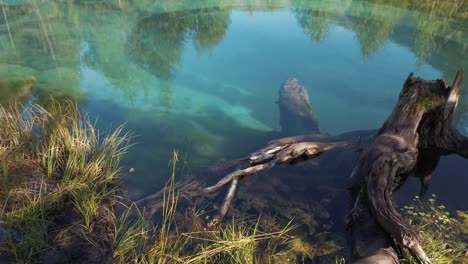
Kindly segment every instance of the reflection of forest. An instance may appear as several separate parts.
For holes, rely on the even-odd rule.
[[[142,74],[138,69],[143,69],[151,76],[156,76],[160,82],[158,86],[163,104],[170,109],[171,83],[181,59],[181,55],[187,43],[191,43],[200,54],[220,43],[229,25],[230,10],[234,9],[261,10],[271,10],[291,6],[300,26],[316,42],[322,42],[326,40],[332,25],[339,25],[354,31],[364,58],[370,57],[390,41],[408,47],[417,57],[420,64],[426,62],[442,72],[445,78],[450,79],[457,68],[468,66],[466,57],[468,29],[465,25],[468,14],[467,7],[464,1],[383,0],[365,1],[337,0],[320,1],[290,0],[195,1],[183,0],[158,2],[150,1],[88,1],[70,2],[54,1],[28,2],[20,5],[4,1],[5,14],[0,20],[0,74],[2,94],[14,94],[16,81],[34,80],[37,86],[67,97],[80,97],[80,92],[82,64],[102,73],[118,88],[131,98],[137,93],[149,89],[148,75]],[[406,8],[417,12],[406,12]],[[20,76],[24,73],[24,80]]]
[[[170,107],[171,82],[185,45],[191,39],[197,52],[202,53],[218,44],[222,39],[229,23],[230,10],[217,7],[208,0],[205,4],[212,7],[192,9],[186,0],[181,3],[173,2],[166,8],[180,11],[168,12],[159,12],[163,6],[141,9],[137,6],[130,7],[127,3],[121,1],[122,9],[110,2],[84,2],[74,5],[51,1],[47,3],[35,3],[28,5],[5,5],[5,13],[0,30],[0,48],[4,49],[0,54],[0,79],[6,80],[0,87],[9,98],[14,96],[15,87],[8,83],[17,83],[19,76],[37,81],[36,86],[69,98],[79,98],[81,93],[80,86],[83,65],[103,74],[110,80],[115,88],[122,89],[130,99],[140,90],[147,91],[150,83],[149,76],[155,76],[160,80],[159,88],[163,105]],[[142,74],[139,68],[146,70],[150,75]],[[19,72],[11,78],[9,71]]]
[[[202,9],[162,13],[157,13],[140,20],[137,24],[129,37],[128,50],[132,58],[137,64],[141,65],[147,70],[163,80],[168,80],[172,78],[174,74],[174,67],[179,63],[183,47],[187,39],[192,39],[197,50],[202,51],[218,44],[222,39],[227,28],[229,18],[230,10],[224,10],[217,8],[212,8],[208,9]]]
[[[388,41],[398,41],[398,37],[404,37],[413,32],[415,39],[408,41],[404,41],[414,52],[417,57],[423,62],[432,57],[431,53],[441,48],[450,41],[459,46],[459,51],[465,51],[468,44],[466,40],[467,34],[467,28],[462,26],[468,15],[467,7],[456,1],[452,2],[430,1],[424,1],[433,3],[429,9],[427,5],[417,5],[418,1],[339,1],[324,1],[311,5],[302,0],[290,0],[295,7],[296,18],[306,33],[310,34],[313,40],[319,42],[325,39],[332,20],[339,17],[336,23],[340,23],[344,26],[351,29],[355,32],[361,46],[363,56],[367,57],[373,54]],[[403,28],[405,34],[396,35],[396,31]],[[408,12],[403,8],[418,9],[417,12]],[[372,4],[376,2],[382,4]]]
[[[464,1],[435,1],[412,0],[390,1],[383,0],[365,1],[350,1],[338,0],[320,1],[312,6],[303,0],[291,0],[298,22],[302,27],[305,33],[310,35],[314,42],[321,42],[325,40],[332,20],[339,25],[352,30],[356,35],[360,45],[364,60],[373,55],[389,41],[410,48],[417,58],[419,66],[426,62],[443,73],[444,79],[452,79],[455,72],[462,67],[467,69],[468,28],[466,24],[468,17],[468,7]],[[468,111],[468,99],[460,103],[463,110]],[[415,12],[409,12],[405,9],[413,10]]]
[[[80,96],[79,74],[79,56],[80,36],[77,30],[78,24],[73,19],[76,15],[74,8],[64,8],[52,2],[33,2],[29,5],[4,5],[4,14],[0,20],[0,72],[2,101],[29,97],[31,85],[45,87],[59,94],[71,94],[75,97]],[[66,83],[66,89],[62,86]]]
[[[175,76],[175,69],[181,58],[182,52],[186,42],[191,39],[197,51],[200,53],[216,45],[221,41],[228,26],[230,10],[213,7],[214,8],[198,9],[193,10],[159,13],[153,14],[140,20],[136,25],[128,39],[128,50],[131,60],[156,77],[160,80],[160,97],[167,112],[170,108],[171,83],[169,81]]]

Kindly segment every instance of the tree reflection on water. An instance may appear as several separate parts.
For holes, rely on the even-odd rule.
[[[165,107],[168,112],[170,109],[171,97],[171,81],[174,77],[177,65],[179,64],[183,50],[188,40],[192,40],[197,51],[201,53],[220,43],[229,24],[230,9],[211,8],[172,12],[156,13],[144,18],[137,22],[133,30],[128,38],[128,49],[131,59],[137,64],[150,73],[158,77],[160,81],[160,94],[161,102]]]
[[[448,56],[466,53],[468,42],[465,24],[468,14],[465,1],[431,1],[411,0],[389,1],[385,0],[363,1],[336,0],[318,1],[291,0],[287,1],[251,1],[242,4],[230,1],[169,1],[162,3],[147,1],[132,3],[123,1],[83,1],[73,4],[51,1],[20,5],[4,3],[5,15],[0,18],[0,64],[18,66],[36,71],[37,86],[55,93],[67,94],[72,98],[80,98],[82,63],[105,74],[118,89],[122,89],[131,99],[139,89],[145,91],[154,87],[148,87],[146,77],[136,72],[128,62],[132,62],[160,80],[159,89],[162,103],[169,111],[172,89],[172,83],[185,46],[191,42],[200,54],[220,44],[230,24],[230,12],[235,9],[260,10],[275,10],[290,6],[299,24],[314,42],[320,43],[326,40],[332,26],[341,26],[354,31],[361,48],[363,60],[369,58],[390,41],[407,47],[414,52],[420,65],[426,62],[442,72],[445,78],[452,79],[451,74],[459,67],[466,67],[466,58],[459,58],[459,64],[443,63],[455,59]],[[412,32],[414,38],[406,38],[403,32]],[[114,18],[104,20],[102,14]],[[84,45],[88,47],[88,51],[83,53]],[[2,73],[1,79],[9,78]]]

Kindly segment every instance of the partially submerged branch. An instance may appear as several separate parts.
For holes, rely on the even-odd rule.
[[[225,215],[232,201],[238,182],[247,176],[270,169],[276,165],[283,164],[289,164],[304,161],[318,156],[337,147],[345,147],[352,146],[352,144],[347,142],[324,143],[314,142],[298,142],[296,143],[287,143],[279,146],[275,144],[253,153],[248,158],[251,166],[247,168],[238,170],[229,174],[213,185],[204,189],[206,193],[214,192],[226,184],[231,183],[231,186],[225,199],[217,215],[207,226],[212,226],[218,224]]]
[[[212,219],[208,224],[208,227],[210,227],[218,225],[222,220],[226,214],[231,204],[235,194],[239,180],[240,179],[236,178],[231,181],[231,184],[226,196],[217,216]]]

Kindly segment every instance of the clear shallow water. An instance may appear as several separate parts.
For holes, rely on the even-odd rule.
[[[288,77],[296,77],[307,88],[322,131],[332,134],[379,127],[393,108],[404,80],[410,72],[427,79],[444,78],[450,82],[458,68],[468,69],[466,7],[454,9],[441,2],[427,9],[413,9],[417,2],[408,1],[394,6],[362,1],[169,1],[165,3],[118,1],[4,1],[5,16],[0,17],[0,104],[16,98],[47,103],[51,96],[61,99],[78,99],[82,109],[98,120],[101,128],[108,129],[122,123],[135,134],[134,145],[125,161],[125,166],[136,168],[136,173],[127,175],[125,179],[134,197],[160,189],[169,174],[168,162],[174,149],[179,149],[190,171],[197,172],[220,158],[238,158],[263,145],[269,139],[278,136],[279,116],[276,103],[279,87]],[[448,158],[443,164],[432,190],[441,193],[453,190],[446,200],[455,207],[468,206],[459,200],[468,184],[461,174],[468,167],[462,159]],[[465,83],[460,101],[457,124],[466,134],[468,101]],[[436,181],[445,174],[462,182],[448,187]],[[24,82],[34,84],[32,89],[24,88]]]

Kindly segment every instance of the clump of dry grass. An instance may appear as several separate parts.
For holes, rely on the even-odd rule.
[[[81,115],[74,103],[61,104],[54,102],[47,110],[35,104],[24,108],[17,106],[7,110],[0,107],[0,180],[5,183],[0,186],[0,197],[4,201],[1,205],[0,218],[5,223],[7,229],[17,233],[19,243],[12,240],[1,241],[0,250],[13,254],[18,262],[29,262],[31,258],[36,257],[49,249],[60,247],[60,240],[53,233],[59,234],[62,227],[57,221],[57,215],[65,209],[71,208],[74,214],[70,215],[67,220],[74,220],[71,224],[84,229],[82,239],[88,241],[92,240],[92,235],[86,236],[95,224],[104,224],[109,220],[98,219],[99,210],[109,209],[116,200],[115,193],[120,170],[119,161],[128,148],[128,135],[122,133],[122,127],[117,128],[114,132],[102,139],[87,117]]]

